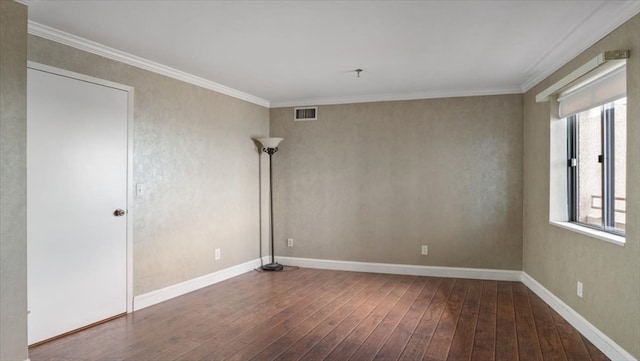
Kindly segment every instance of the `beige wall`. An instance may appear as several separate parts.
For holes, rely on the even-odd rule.
[[[407,264],[520,270],[522,258],[522,95],[491,96],[320,106],[318,121],[294,122],[292,108],[271,109],[271,135],[286,138],[274,158],[275,235],[277,255],[326,259]],[[429,256],[420,255],[421,244],[429,245]],[[286,238],[294,238],[295,248],[286,248]]]
[[[145,193],[134,200],[133,234],[134,294],[138,295],[258,258],[260,237],[259,188],[259,152],[251,137],[269,135],[269,112],[266,108],[166,77],[33,36],[28,37],[28,59],[33,61],[135,87],[133,176],[134,182],[145,184]],[[214,248],[221,248],[221,261],[214,261]]]
[[[640,359],[640,274],[640,14],[636,16],[610,34],[525,94],[524,101],[524,271],[530,275],[633,355]],[[535,95],[604,50],[631,49],[631,58],[627,61],[628,87],[627,148],[627,228],[626,244],[622,247],[549,225],[549,146],[550,114],[549,103],[535,103]],[[582,281],[584,285],[584,298],[576,297],[576,281]]]
[[[28,358],[27,347],[26,230],[26,71],[27,7],[12,1],[0,0],[0,191],[0,360],[24,360]]]
[[[141,294],[256,258],[260,239],[258,202],[259,195],[257,150],[250,137],[267,135],[271,116],[272,135],[286,138],[274,159],[276,236],[278,255],[361,261],[524,270],[639,359],[640,355],[640,182],[640,15],[623,26],[524,95],[513,95],[321,106],[319,121],[293,123],[291,107],[271,110],[32,36],[28,39],[29,60],[135,86],[134,182],[145,183],[146,193],[134,201],[134,294]],[[620,247],[548,225],[549,163],[549,107],[533,101],[536,94],[602,50],[632,49],[632,57],[629,62],[628,187],[627,245]],[[26,360],[26,296],[25,167],[26,7],[11,1],[0,0],[0,119],[2,147],[1,209],[0,359]],[[584,299],[575,297],[576,280],[584,282]],[[213,248],[222,248],[222,261],[213,262]],[[419,256],[419,245],[429,244],[430,256]],[[285,248],[286,238],[295,238],[295,248]]]

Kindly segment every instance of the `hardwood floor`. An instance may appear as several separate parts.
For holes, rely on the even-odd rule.
[[[186,295],[30,349],[30,360],[379,360],[608,360],[604,355],[539,298],[520,283],[347,272],[340,271],[289,268],[279,273],[251,272]]]

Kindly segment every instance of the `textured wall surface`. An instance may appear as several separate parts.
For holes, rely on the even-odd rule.
[[[277,255],[355,261],[521,270],[522,249],[522,95],[504,95],[500,96],[474,97],[320,106],[318,121],[294,122],[292,108],[271,109],[271,135],[286,138],[274,158],[275,235]],[[420,255],[421,244],[429,245],[429,256]],[[286,238],[294,238],[295,248],[286,248]]]
[[[526,93],[524,101],[524,271],[530,275],[633,355],[640,359],[640,274],[640,16],[639,14],[563,67],[551,76]],[[627,121],[627,214],[626,245],[619,246],[550,225],[549,220],[549,150],[550,112],[549,103],[536,103],[534,96],[604,50],[631,49],[631,57],[627,63],[628,116]],[[576,297],[576,281],[582,281],[584,285],[584,298]]]
[[[271,117],[271,135],[286,138],[274,158],[276,242],[277,255],[358,261],[524,270],[639,359],[640,355],[640,188],[640,16],[635,17],[523,96],[511,95],[320,106],[318,121],[293,123],[291,107],[270,110],[149,72],[35,37],[28,38],[30,60],[134,86],[134,183],[144,183],[147,191],[132,204],[134,212],[134,294],[141,294],[256,258],[259,241],[269,239],[259,224],[267,220],[267,213],[257,207],[266,200],[265,184],[266,156],[258,160],[258,150],[251,138],[268,134]],[[535,95],[603,50],[632,49],[628,67],[628,125],[627,242],[623,248],[549,225],[549,104],[535,104]],[[24,224],[24,159],[24,98],[10,101],[17,117],[5,106],[25,81],[25,75],[4,63],[23,62],[26,33],[26,7],[0,0],[2,135],[2,312],[1,359],[26,359],[26,298]],[[574,295],[577,280],[584,282],[584,299]],[[214,248],[222,248],[222,261],[213,262]],[[429,244],[429,256],[419,255],[420,244]],[[295,248],[286,248],[286,237],[295,239]],[[5,228],[5,217],[11,217],[11,228]],[[6,78],[18,85],[5,86]]]
[[[30,35],[28,42],[28,54],[29,60],[135,87],[133,177],[135,183],[144,183],[144,194],[136,197],[133,206],[134,294],[139,295],[257,258],[259,254],[260,236],[260,203],[259,152],[252,138],[269,135],[269,112],[266,108],[166,77]],[[221,248],[221,261],[214,261],[214,248]]]
[[[27,7],[12,1],[0,0],[0,360],[27,360],[27,275],[26,252],[27,248],[26,235],[26,75],[27,41]]]

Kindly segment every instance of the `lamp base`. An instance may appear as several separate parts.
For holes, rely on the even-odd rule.
[[[283,265],[276,263],[270,263],[262,266],[262,270],[265,271],[282,271],[283,269]]]

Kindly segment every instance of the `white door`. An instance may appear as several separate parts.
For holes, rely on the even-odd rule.
[[[34,69],[28,69],[27,171],[28,292],[29,326],[29,345],[126,312],[127,282],[127,215],[117,216],[113,213],[118,209],[127,210],[127,136],[128,92],[110,87]]]

